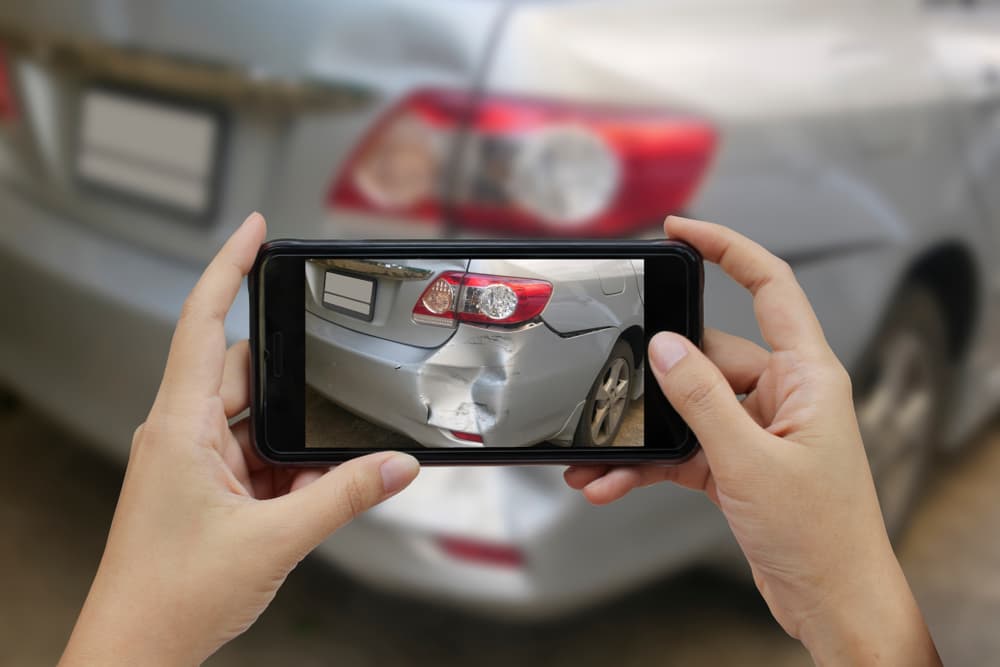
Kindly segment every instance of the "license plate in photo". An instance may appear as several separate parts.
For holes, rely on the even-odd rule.
[[[362,278],[329,270],[325,276],[323,300],[323,304],[327,307],[344,314],[368,321],[372,321],[374,310],[376,283],[374,279]]]

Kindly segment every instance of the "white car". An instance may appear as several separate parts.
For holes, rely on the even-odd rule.
[[[233,12],[193,0],[133,3],[35,1],[0,6],[0,283],[0,380],[17,393],[124,459],[131,434],[152,401],[179,306],[207,258],[250,209],[263,210],[276,237],[517,234],[572,236],[656,235],[664,213],[680,212],[725,223],[760,241],[790,262],[811,298],[835,350],[854,375],[859,412],[889,528],[899,533],[934,449],[954,447],[994,409],[1000,396],[1000,156],[995,22],[977,26],[981,4],[890,0],[525,0],[245,1]],[[342,530],[317,553],[378,586],[500,613],[538,616],[578,608],[686,565],[734,551],[720,514],[702,497],[665,484],[598,510],[564,486],[555,468],[426,469],[413,488]],[[713,269],[706,275],[706,324],[756,337],[749,298]],[[247,336],[247,304],[240,302],[227,321],[231,340]]]

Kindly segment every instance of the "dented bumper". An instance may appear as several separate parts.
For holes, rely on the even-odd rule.
[[[429,350],[357,333],[306,312],[306,377],[308,384],[333,401],[379,425],[407,435],[428,447],[469,447],[471,443],[451,436],[451,431],[482,435],[484,446],[528,446],[549,440],[569,445],[586,395],[619,334],[613,327],[570,337],[560,336],[541,323],[514,331],[460,324],[445,344]]]

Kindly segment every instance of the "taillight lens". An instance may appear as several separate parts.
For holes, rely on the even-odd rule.
[[[463,115],[460,106],[449,107],[431,93],[418,93],[409,97],[374,126],[350,158],[330,193],[329,202],[335,206],[404,215],[414,220],[439,221],[442,216],[441,194],[444,188],[443,181],[458,122]]]
[[[551,296],[552,286],[548,281],[471,273],[445,272],[432,281],[415,304],[412,313],[415,322],[451,326],[458,322],[510,325],[522,324],[535,318],[543,311]]]
[[[456,322],[456,310],[463,274],[459,272],[447,272],[437,277],[425,290],[413,308],[412,315],[413,320],[419,323],[432,324],[451,326]]]
[[[483,438],[481,434],[468,432],[454,431],[450,431],[451,435],[457,439],[469,442],[483,443]]]
[[[634,232],[682,208],[692,196],[714,152],[716,132],[708,122],[694,116],[607,108],[512,97],[489,97],[477,102],[471,95],[444,91],[421,91],[407,98],[374,127],[343,169],[330,193],[331,205],[387,214],[406,219],[443,222],[446,217],[459,227],[519,234],[606,236]]]
[[[12,75],[10,69],[10,62],[6,50],[3,45],[0,45],[0,122],[7,122],[15,120],[17,116],[17,106],[14,95]]]

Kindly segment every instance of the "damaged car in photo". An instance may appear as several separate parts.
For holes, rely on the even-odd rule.
[[[642,438],[631,432],[624,442],[615,442],[631,403],[642,395],[643,325],[643,261],[626,259],[480,259],[374,260],[339,258],[306,261],[306,382],[316,392],[362,418],[429,447],[529,446],[545,442],[568,446],[642,445]],[[306,417],[307,446],[359,446],[355,443],[328,443],[330,436],[312,425],[315,403],[308,405]]]

